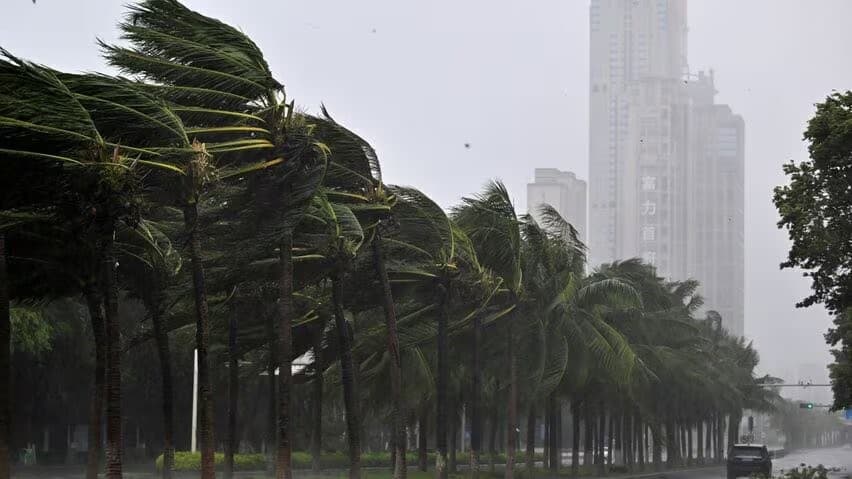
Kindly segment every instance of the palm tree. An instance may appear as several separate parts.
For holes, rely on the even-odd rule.
[[[171,479],[174,463],[174,393],[172,367],[172,352],[169,340],[167,320],[166,315],[169,308],[168,288],[173,286],[181,270],[182,262],[179,254],[173,247],[167,235],[157,227],[175,221],[176,212],[164,208],[156,214],[159,223],[155,225],[147,221],[141,221],[139,229],[127,231],[129,237],[125,242],[126,253],[121,256],[119,270],[130,294],[140,298],[149,314],[160,366],[162,387],[163,441],[163,464],[162,471],[163,479]],[[147,211],[150,217],[156,216],[153,211]],[[90,305],[90,310],[98,306]]]
[[[390,360],[390,368],[392,439],[394,457],[404,459],[394,462],[394,479],[406,479],[406,458],[402,403],[402,382],[396,309],[386,264],[382,243],[383,236],[393,233],[393,219],[390,215],[396,197],[388,191],[382,181],[381,169],[376,152],[365,140],[336,122],[323,106],[323,119],[317,122],[317,136],[331,148],[329,171],[324,183],[329,196],[350,206],[367,234],[371,234],[372,267],[382,292],[381,300],[387,332],[387,349]]]
[[[500,181],[488,183],[482,193],[474,197],[463,198],[461,206],[454,209],[453,214],[454,219],[467,234],[474,245],[480,262],[502,280],[504,286],[508,291],[508,304],[514,307],[519,303],[522,292],[522,266],[521,254],[522,244],[519,220],[506,187]],[[517,313],[512,313],[508,319],[506,334],[509,392],[507,408],[508,429],[507,442],[506,479],[512,479],[517,445],[517,404],[518,400],[516,355],[514,347],[515,339],[513,329],[514,324],[517,320]]]
[[[355,386],[355,374],[352,349],[353,330],[346,320],[344,311],[343,278],[350,268],[351,262],[364,241],[364,234],[360,224],[351,210],[344,205],[330,202],[323,193],[315,195],[311,208],[307,212],[305,221],[319,224],[320,230],[317,234],[308,229],[304,234],[307,241],[299,246],[309,248],[313,245],[321,245],[318,254],[324,261],[330,273],[332,296],[332,307],[334,320],[338,336],[341,377],[343,388],[350,461],[349,474],[351,479],[360,479],[360,457],[361,453],[360,438],[360,429],[361,419]],[[317,236],[321,236],[323,240],[317,241]]]
[[[69,203],[57,205],[66,209],[58,214],[91,232],[97,243],[97,265],[91,268],[99,273],[98,289],[103,294],[107,355],[106,390],[107,402],[107,477],[121,477],[120,359],[121,355],[114,242],[114,236],[118,222],[123,220],[132,226],[138,223],[134,196],[138,181],[133,166],[154,171],[175,170],[173,166],[155,160],[161,155],[150,148],[171,144],[177,124],[168,110],[158,101],[141,93],[125,82],[98,75],[68,75],[20,60],[4,51],[5,60],[0,61],[7,101],[1,107],[0,125],[13,139],[1,150],[4,155],[55,164],[67,169]]]
[[[208,148],[194,140],[196,155],[185,166],[183,187],[178,198],[184,211],[193,275],[197,320],[197,343],[199,362],[200,428],[202,451],[202,478],[214,476],[212,418],[212,403],[207,345],[209,338],[209,320],[198,226],[198,202],[218,169],[223,169],[218,178],[243,182],[247,173],[266,170],[266,174],[256,180],[253,193],[267,200],[255,203],[264,212],[277,212],[270,220],[278,222],[278,235],[273,248],[278,251],[280,297],[279,302],[278,355],[279,385],[276,475],[281,478],[291,478],[291,445],[290,418],[293,300],[293,267],[292,252],[293,230],[325,170],[325,151],[311,139],[310,127],[285,98],[282,84],[274,79],[260,49],[239,30],[188,9],[175,0],[147,0],[132,8],[126,21],[120,25],[124,38],[130,41],[134,48],[102,45],[111,64],[153,82],[155,91],[173,104],[172,108],[189,127],[188,132],[198,138],[218,143]],[[220,164],[215,168],[209,154],[218,155]]]
[[[237,429],[237,424],[239,384],[239,365],[237,345],[238,322],[237,317],[239,313],[239,308],[235,304],[229,313],[228,330],[228,364],[229,368],[228,375],[228,426],[225,453],[225,479],[232,479],[234,470],[234,455],[238,446]],[[236,294],[236,287],[234,291]]]
[[[0,383],[0,433],[0,479],[6,479],[10,478],[9,463],[9,453],[11,434],[11,403],[10,399],[11,379],[11,359],[10,355],[11,345],[11,327],[10,304],[6,260],[5,235],[0,231]]]
[[[400,288],[400,294],[419,305],[418,315],[433,315],[436,320],[436,327],[422,323],[412,333],[420,341],[435,341],[437,352],[437,410],[436,444],[438,451],[436,462],[438,476],[447,474],[447,424],[448,414],[447,393],[449,366],[446,355],[448,336],[479,316],[499,286],[485,274],[478,262],[471,242],[463,232],[453,224],[441,208],[421,192],[410,188],[392,187],[391,191],[397,200],[393,210],[393,217],[399,227],[395,235],[383,240],[388,252],[390,282]],[[400,337],[400,348],[405,349],[406,338]],[[468,297],[471,301],[460,301],[462,296]]]

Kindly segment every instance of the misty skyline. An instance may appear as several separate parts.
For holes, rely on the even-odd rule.
[[[296,103],[315,113],[323,101],[333,115],[369,140],[378,149],[387,182],[415,185],[447,207],[477,190],[489,178],[503,178],[521,210],[525,209],[525,186],[533,177],[533,167],[553,167],[574,172],[588,180],[588,113],[589,49],[588,0],[500,4],[485,1],[402,3],[385,0],[296,2],[195,0],[186,4],[239,26],[258,42]],[[789,247],[785,232],[776,229],[777,215],[771,201],[772,187],[785,181],[780,164],[791,159],[802,160],[808,155],[801,136],[814,104],[835,89],[844,90],[852,86],[852,67],[835,55],[838,45],[849,44],[852,34],[843,23],[852,11],[852,3],[841,1],[750,0],[690,0],[689,5],[689,63],[693,71],[715,69],[719,103],[731,104],[748,122],[746,156],[746,335],[754,339],[763,359],[762,370],[779,374],[802,363],[827,363],[830,359],[822,336],[831,321],[820,307],[797,311],[793,305],[808,293],[809,281],[793,271],[777,270]],[[102,0],[83,2],[4,0],[0,22],[0,44],[17,55],[66,70],[107,70],[94,45],[95,37],[114,40],[123,2]]]

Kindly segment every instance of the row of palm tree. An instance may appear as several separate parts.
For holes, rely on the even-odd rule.
[[[90,406],[87,478],[98,477],[102,418],[106,418],[106,477],[122,477],[122,355],[145,341],[155,341],[162,381],[164,477],[170,477],[174,462],[173,349],[197,349],[201,478],[215,477],[212,380],[218,368],[229,367],[225,476],[231,476],[238,435],[240,360],[248,361],[268,374],[268,423],[276,478],[292,478],[293,395],[299,384],[310,383],[313,398],[312,451],[320,465],[324,402],[337,401],[326,386],[340,386],[352,478],[359,478],[364,414],[388,418],[395,478],[405,478],[410,418],[418,418],[423,458],[433,409],[437,476],[445,479],[454,465],[459,411],[471,415],[470,469],[479,474],[486,422],[492,447],[499,428],[505,430],[507,479],[515,474],[521,415],[526,414],[526,467],[533,470],[537,420],[545,420],[548,467],[560,468],[562,403],[569,403],[573,421],[572,468],[578,469],[580,450],[603,472],[613,463],[661,466],[664,448],[668,464],[722,457],[725,442],[735,438],[743,409],[769,408],[771,396],[754,373],[758,354],[741,339],[727,335],[716,316],[695,319],[701,304],[694,281],[670,282],[657,276],[653,267],[634,259],[605,265],[586,274],[585,249],[574,228],[548,205],[530,215],[517,212],[506,187],[495,180],[447,212],[419,190],[385,183],[377,153],[367,141],[334,120],[324,107],[320,115],[307,114],[288,99],[257,45],[236,28],[188,9],[176,0],[145,0],[129,8],[119,45],[100,43],[107,61],[126,77],[67,73],[21,59],[3,49],[0,61],[0,302],[0,341],[10,342],[9,325],[15,306],[67,297],[85,298],[96,353]],[[9,477],[9,358],[1,355],[0,479]],[[140,301],[151,325],[139,336],[122,337],[119,303]],[[194,327],[195,344],[171,344],[175,331]],[[293,374],[293,360],[308,355],[311,365]],[[212,361],[215,348],[226,349],[225,361]],[[624,450],[622,458],[605,457],[605,451]]]

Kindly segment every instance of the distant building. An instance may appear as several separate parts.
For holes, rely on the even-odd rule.
[[[683,216],[682,183],[687,96],[682,82],[687,72],[686,0],[592,0],[590,7],[590,253],[591,266],[619,259],[639,257],[656,266],[662,276],[682,279],[685,264],[677,253],[684,241],[681,224]]]
[[[539,211],[539,205],[548,204],[554,207],[564,219],[571,223],[578,232],[580,238],[585,244],[586,240],[586,204],[587,186],[585,181],[576,178],[574,173],[551,168],[536,168],[534,182],[527,185],[527,203],[529,211],[536,220],[540,220]]]
[[[743,220],[744,150],[744,121],[724,105],[716,105],[712,74],[690,75],[687,59],[687,0],[590,0],[589,258],[591,267],[614,260],[638,257],[657,268],[657,274],[669,280],[699,279],[706,310],[717,310],[723,318],[723,327],[740,336],[744,329],[744,224]]]
[[[705,300],[705,309],[715,309],[723,317],[723,325],[732,333],[743,336],[744,330],[744,142],[745,127],[742,117],[734,114],[727,105],[719,105],[714,102],[715,91],[712,73],[701,72],[695,77],[691,78],[689,84],[692,103],[690,111],[687,201],[688,206],[687,225],[687,276],[699,280],[701,286],[699,292]]]

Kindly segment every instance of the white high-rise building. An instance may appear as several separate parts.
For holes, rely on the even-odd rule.
[[[684,216],[682,194],[683,161],[688,98],[683,82],[688,71],[686,55],[686,0],[592,0],[590,10],[591,51],[590,56],[590,254],[591,265],[638,256],[655,265],[664,277],[682,277],[685,272],[683,261],[677,254],[684,241],[682,224]]]
[[[743,328],[743,148],[744,128],[742,119],[725,106],[715,104],[711,75],[690,76],[687,59],[687,0],[592,0],[590,8],[590,53],[589,250],[591,267],[618,259],[638,257],[655,266],[659,275],[670,280],[699,279],[706,308],[720,312],[725,328],[742,335]]]
[[[561,216],[574,226],[582,242],[586,243],[586,203],[587,189],[586,182],[577,178],[574,173],[551,168],[536,168],[534,182],[527,185],[527,203],[529,211],[537,221],[540,221],[539,206],[543,204],[548,204],[554,207]]]

